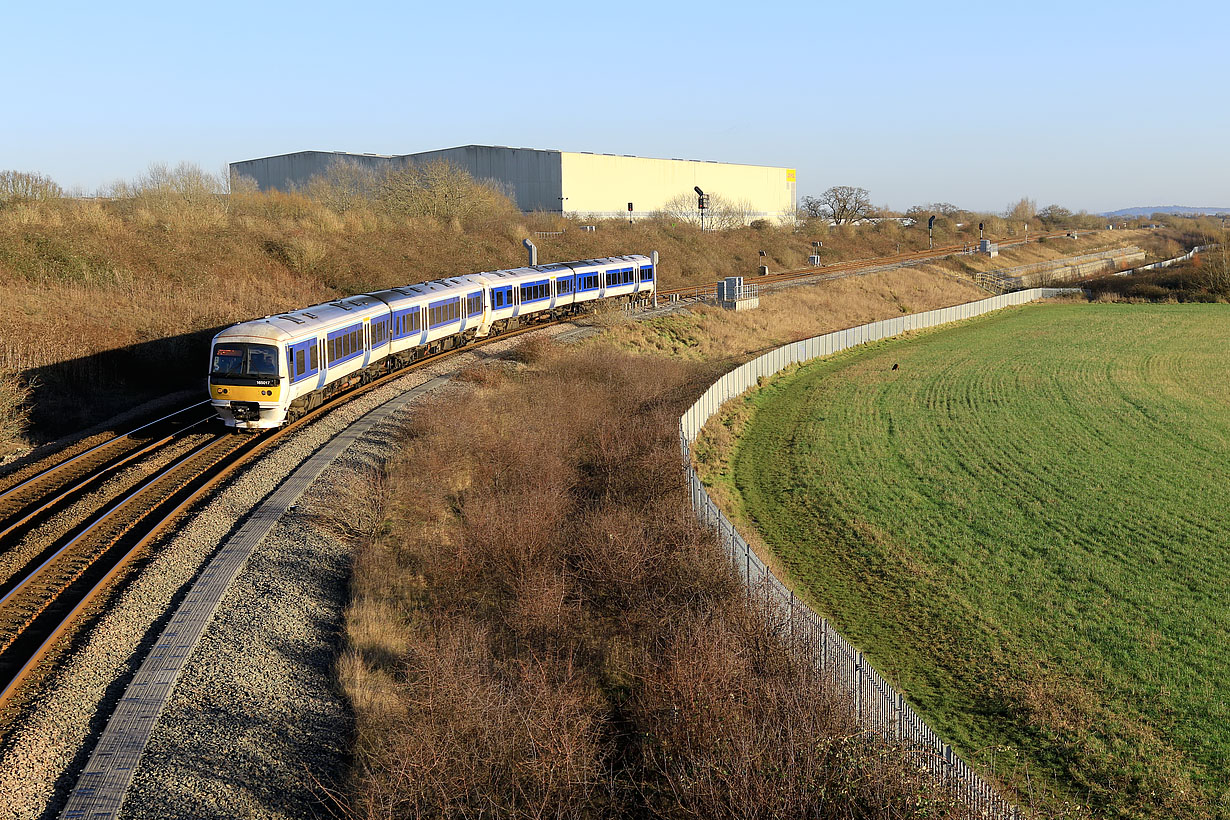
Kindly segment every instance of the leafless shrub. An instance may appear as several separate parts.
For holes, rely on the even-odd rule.
[[[28,385],[15,373],[0,372],[0,460],[8,458],[26,447],[25,433],[29,422],[29,405],[31,393]]]
[[[753,219],[754,209],[747,199],[732,200],[717,194],[711,194],[707,208],[702,212],[698,207],[697,197],[689,193],[682,193],[666,201],[656,215],[656,217],[689,224],[701,225],[703,212],[703,226],[706,230],[727,231],[744,227]]]
[[[458,625],[428,638],[412,651],[405,672],[406,684],[401,694],[407,706],[405,718],[394,723],[382,737],[371,739],[371,752],[361,758],[357,781],[363,789],[356,816],[367,818],[436,817],[532,817],[577,818],[594,816],[608,799],[607,776],[602,768],[601,700],[577,672],[530,663],[501,663],[490,651],[487,633],[480,627]]]
[[[376,200],[381,184],[381,175],[370,167],[354,160],[337,160],[330,165],[324,174],[312,177],[303,188],[302,193],[339,214],[370,206]]]
[[[352,696],[360,729],[355,787],[348,811],[356,817],[434,816],[909,817],[922,791],[899,753],[864,736],[854,727],[848,706],[815,674],[801,643],[784,640],[762,602],[747,597],[712,536],[695,522],[683,497],[674,424],[704,368],[597,349],[557,352],[527,376],[420,411],[389,474],[388,531],[371,540],[356,556],[354,601],[346,619],[352,651],[339,666],[339,678]]]
[[[465,170],[445,161],[436,160],[421,164],[409,164],[405,168],[389,172],[380,186],[379,199],[390,213],[405,216],[428,216],[447,222],[453,220],[465,222],[480,216],[490,217],[501,214],[509,214],[515,210],[503,190],[492,184],[477,181]]]
[[[38,173],[24,172],[3,169],[0,173],[0,206],[22,202],[55,200],[63,197],[63,190],[53,179]]]
[[[386,512],[389,493],[389,483],[383,470],[375,467],[361,467],[338,478],[331,489],[329,503],[315,506],[308,511],[318,523],[340,536],[353,541],[371,539],[383,522]]]
[[[548,338],[537,335],[531,335],[507,352],[505,358],[525,364],[536,364],[545,359],[553,348],[553,344]]]
[[[178,231],[199,231],[219,228],[225,223],[227,212],[226,194],[230,183],[225,178],[208,173],[193,163],[182,162],[173,168],[161,163],[151,164],[146,173],[131,182],[117,181],[105,193],[118,202],[139,221],[152,227]]]

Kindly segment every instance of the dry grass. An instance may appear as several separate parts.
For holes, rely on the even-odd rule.
[[[873,257],[926,246],[925,231],[891,223],[857,228],[808,225],[701,233],[695,226],[664,219],[596,221],[596,232],[579,231],[581,221],[543,214],[519,214],[493,190],[464,179],[408,180],[413,198],[374,186],[370,197],[339,194],[338,185],[316,185],[309,194],[235,192],[224,197],[222,184],[188,165],[172,169],[156,167],[136,182],[116,186],[109,199],[23,199],[0,206],[0,300],[23,307],[0,321],[0,365],[38,378],[33,419],[37,438],[58,435],[141,400],[195,383],[200,371],[182,363],[205,360],[205,339],[220,326],[344,295],[467,272],[516,266],[525,261],[521,241],[538,230],[563,231],[563,235],[537,238],[544,261],[659,250],[664,286],[707,283],[726,275],[753,274],[763,249],[773,270],[803,266],[814,239],[824,241],[824,261]],[[423,185],[445,188],[443,201],[467,206],[441,210]],[[943,241],[973,241],[969,225]],[[74,395],[74,403],[56,400],[64,391]],[[174,356],[176,367],[161,365]]]
[[[674,430],[678,415],[713,372],[711,367],[590,346],[570,352],[539,348],[510,376],[504,361],[498,374],[417,414],[389,471],[385,524],[359,540],[347,628],[350,647],[339,663],[339,679],[355,706],[360,737],[347,813],[356,817],[868,817],[948,817],[952,806],[929,791],[897,751],[870,742],[853,727],[848,708],[813,675],[805,653],[779,640],[747,599],[711,538],[691,517],[683,492]]]
[[[744,355],[827,332],[894,316],[984,298],[988,294],[967,280],[958,279],[931,268],[909,268],[861,277],[851,277],[811,286],[802,286],[762,294],[759,309],[743,312],[730,312],[704,304],[651,322],[622,322],[610,332],[618,344],[632,350],[648,350],[691,359],[711,359]]]

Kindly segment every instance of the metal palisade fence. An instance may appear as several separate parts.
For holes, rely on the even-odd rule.
[[[1080,289],[1033,288],[973,302],[877,322],[819,336],[780,347],[729,372],[711,386],[680,419],[680,440],[693,508],[701,522],[716,530],[726,551],[744,579],[749,592],[758,595],[775,613],[782,627],[811,650],[819,671],[833,680],[856,711],[860,724],[892,741],[902,743],[916,751],[918,760],[978,818],[1020,818],[1020,810],[1004,799],[959,757],[914,711],[901,694],[888,684],[863,656],[822,618],[805,605],[769,570],[707,494],[691,463],[690,446],[704,425],[724,403],[788,366],[909,331],[970,318],[995,310],[1061,294],[1076,292]]]

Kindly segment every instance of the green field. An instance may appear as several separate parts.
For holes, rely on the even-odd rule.
[[[747,418],[727,473],[708,477],[733,489],[735,514],[754,525],[801,590],[903,690],[929,722],[967,757],[1018,787],[1022,801],[1053,809],[1067,799],[1091,807],[1095,816],[1230,817],[1230,305],[1054,304],[1013,309],[952,327],[863,348],[795,370],[750,395],[736,413]]]

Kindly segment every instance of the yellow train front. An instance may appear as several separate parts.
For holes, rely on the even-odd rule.
[[[209,385],[211,402],[224,424],[237,430],[253,431],[277,427],[292,421],[322,403],[336,393],[382,370],[389,343],[390,314],[388,305],[372,297],[362,295],[231,326],[215,336],[212,346]]]

